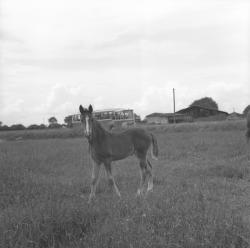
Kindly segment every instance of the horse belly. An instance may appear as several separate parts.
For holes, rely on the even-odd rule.
[[[134,154],[134,148],[132,144],[124,144],[126,143],[118,142],[120,143],[116,143],[112,148],[112,160],[120,160],[125,158],[129,156]]]

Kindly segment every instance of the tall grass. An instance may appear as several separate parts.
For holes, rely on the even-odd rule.
[[[240,130],[215,131],[207,130],[200,132],[168,132],[157,130],[155,133],[158,139],[160,151],[159,161],[153,162],[154,172],[154,192],[149,194],[146,198],[136,198],[135,193],[139,183],[139,175],[138,162],[132,157],[122,161],[114,163],[114,174],[123,197],[119,199],[109,190],[103,170],[97,192],[97,198],[91,205],[87,204],[91,171],[87,142],[82,139],[23,140],[16,142],[8,142],[0,143],[0,247],[7,247],[188,247],[249,247],[250,241],[249,197],[250,193],[249,180],[249,164],[246,160],[247,148],[245,144],[244,131]]]

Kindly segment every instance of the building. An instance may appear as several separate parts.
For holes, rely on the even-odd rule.
[[[243,119],[243,115],[236,112],[234,112],[230,113],[227,117],[227,120],[239,120]]]
[[[145,118],[147,123],[152,124],[167,124],[177,122],[175,123],[186,122],[190,122],[193,120],[191,116],[184,114],[177,114],[176,112],[175,116],[173,113],[154,113],[147,115]]]
[[[217,120],[222,120],[227,118],[228,114],[227,112],[222,111],[215,109],[202,107],[194,105],[187,108],[183,109],[182,109],[176,112],[178,114],[185,114],[190,116],[194,119],[199,119],[201,118],[209,120],[209,117],[212,121],[212,119]],[[213,118],[210,118],[211,117]]]
[[[136,123],[142,122],[141,121],[141,117],[135,113],[134,114],[134,119]]]

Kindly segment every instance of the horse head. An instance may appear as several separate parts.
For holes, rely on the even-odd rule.
[[[92,133],[93,119],[93,108],[90,104],[88,108],[83,108],[81,104],[79,107],[79,110],[81,114],[81,122],[83,126],[84,130],[84,133],[87,138],[91,138]]]

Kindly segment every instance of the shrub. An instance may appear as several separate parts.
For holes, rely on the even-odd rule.
[[[13,130],[24,130],[25,128],[25,126],[21,124],[15,124],[13,125],[8,129]]]
[[[2,126],[0,126],[0,131],[7,131],[11,129],[6,125]]]
[[[33,124],[29,126],[28,125],[27,129],[32,129],[30,130],[35,129],[39,129],[40,126],[36,124]]]
[[[48,128],[54,128],[52,129],[56,128],[60,128],[63,126],[57,123],[52,123],[54,124],[49,124]]]

